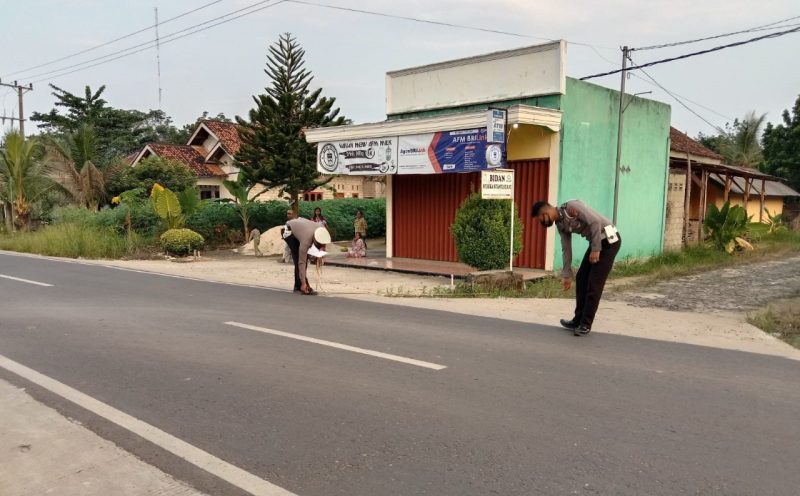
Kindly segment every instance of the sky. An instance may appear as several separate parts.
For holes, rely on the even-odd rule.
[[[194,121],[203,111],[245,116],[253,104],[252,96],[261,93],[269,83],[264,71],[267,49],[281,33],[290,32],[306,50],[306,65],[326,96],[335,97],[342,113],[357,123],[382,121],[385,117],[385,75],[387,71],[562,39],[568,40],[566,74],[575,78],[619,68],[621,58],[620,46],[642,47],[738,31],[800,15],[800,5],[794,0],[755,2],[748,0],[369,0],[309,0],[313,2],[509,32],[517,36],[428,24],[285,1],[227,23],[167,43],[170,34],[253,4],[271,5],[257,0],[220,0],[193,13],[160,25],[162,108],[178,126]],[[25,95],[25,113],[49,111],[55,103],[48,82],[81,95],[85,86],[107,86],[104,96],[113,107],[144,110],[159,108],[156,50],[151,49],[69,74],[63,74],[84,66],[67,67],[155,39],[154,6],[162,21],[212,2],[208,0],[101,1],[97,0],[0,0],[0,80],[34,82],[34,90]],[[791,107],[800,93],[800,32],[654,67],[646,72],[703,118],[697,117],[656,85],[634,76],[627,81],[627,90],[672,105],[672,125],[692,135],[707,133],[750,111],[767,114],[767,121],[779,123],[783,110]],[[768,32],[757,32],[676,47],[633,52],[633,61],[643,63],[759,36]],[[16,94],[0,86],[0,115],[18,115]],[[24,72],[20,71],[86,50],[139,30],[144,32],[78,56]],[[619,74],[592,80],[599,85],[619,88]],[[800,17],[785,24],[800,26]]]

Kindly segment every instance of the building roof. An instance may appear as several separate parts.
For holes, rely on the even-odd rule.
[[[769,180],[764,181],[765,196],[770,197],[800,197],[800,193],[779,181]],[[732,175],[730,193],[743,195],[746,187],[744,178]],[[761,180],[755,179],[751,184],[749,195],[753,196],[759,196],[761,188]],[[718,184],[724,187],[725,183],[725,177],[717,173],[713,173],[708,177]],[[743,168],[732,166],[727,166],[734,168],[748,170]]]
[[[186,145],[178,145],[162,143],[150,143],[145,147],[150,149],[154,154],[162,158],[175,160],[183,163],[199,177],[205,177],[228,176],[218,165],[205,162],[205,158],[202,153],[192,146]]]
[[[721,161],[722,157],[682,132],[673,127],[670,127],[670,151],[684,153],[688,153],[692,155],[714,159]]]
[[[200,123],[206,126],[219,140],[224,148],[230,155],[235,156],[239,149],[241,144],[238,132],[238,125],[233,122],[229,122],[208,119],[200,121]]]

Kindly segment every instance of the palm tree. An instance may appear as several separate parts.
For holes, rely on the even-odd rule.
[[[5,147],[0,152],[0,189],[5,195],[5,200],[11,203],[14,219],[14,224],[17,229],[25,230],[29,227],[31,210],[32,205],[52,188],[52,184],[48,177],[49,171],[46,161],[42,159],[42,148],[37,139],[33,138],[26,140],[18,133],[12,132],[5,135]]]
[[[50,177],[57,183],[81,206],[96,211],[105,197],[105,177],[103,173],[95,164],[98,155],[94,129],[90,126],[81,126],[74,134],[68,135],[64,141],[55,141],[49,144],[47,148],[48,156],[51,163],[51,170]]]
[[[757,116],[754,111],[750,111],[742,120],[734,122],[734,130],[721,145],[720,150],[721,154],[729,164],[753,168],[760,164],[763,160],[760,142],[761,130],[765,122],[766,114]]]

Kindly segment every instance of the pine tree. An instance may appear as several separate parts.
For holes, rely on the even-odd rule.
[[[313,74],[305,68],[304,56],[305,52],[290,34],[286,33],[280,36],[278,41],[269,48],[265,72],[272,82],[263,94],[253,97],[256,106],[249,113],[249,122],[237,117],[242,144],[236,158],[242,173],[253,184],[261,184],[268,188],[280,188],[282,194],[287,193],[293,201],[293,208],[296,214],[299,208],[298,199],[303,192],[315,189],[331,180],[320,177],[316,167],[316,146],[306,142],[303,132],[303,128],[332,126],[344,124],[348,121],[339,114],[339,108],[333,108],[336,99],[321,96],[322,89],[310,90]]]

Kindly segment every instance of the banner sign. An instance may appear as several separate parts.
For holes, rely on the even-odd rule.
[[[503,144],[489,144],[486,140],[486,128],[467,130],[451,131],[399,137],[398,174],[428,174],[473,172],[502,166],[506,149]]]
[[[487,141],[490,143],[505,143],[506,139],[506,110],[502,109],[489,109],[487,112]]]
[[[318,144],[317,170],[323,174],[356,175],[375,175],[394,174],[397,170],[398,137],[388,137],[373,139],[350,140],[322,143]]]
[[[482,171],[481,190],[481,197],[484,199],[513,199],[514,189],[514,170],[490,170],[488,171]]]
[[[501,167],[505,160],[505,143],[487,143],[487,128],[469,129],[395,137],[327,142],[318,143],[317,170],[323,174],[352,175],[426,174],[474,172]]]

